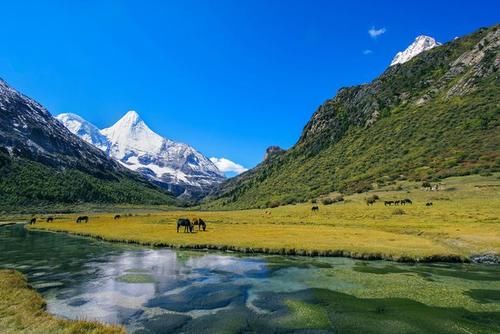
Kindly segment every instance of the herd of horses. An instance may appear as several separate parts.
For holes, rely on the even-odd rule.
[[[407,205],[412,205],[413,201],[408,198],[404,198],[406,199],[398,200],[392,200],[384,201],[384,206],[392,206]],[[366,198],[366,202],[369,207],[378,201],[374,198],[372,197],[367,199]],[[317,212],[319,211],[319,207],[318,205],[314,205],[310,208],[312,212]],[[434,205],[433,204],[432,202],[426,202],[425,206],[429,207]]]
[[[394,205],[396,206],[401,205],[412,204],[414,203],[410,200],[412,199],[405,198],[407,199],[400,200],[396,200],[384,201],[384,205],[386,206],[390,206]]]
[[[184,233],[189,232],[190,233],[194,232],[195,226],[198,226],[198,231],[206,231],[206,224],[204,220],[200,218],[193,218],[192,221],[186,218],[179,218],[177,221],[177,233],[184,226]],[[384,206],[390,206],[409,205],[414,204],[412,200],[408,198],[400,200],[394,200],[384,201]],[[80,216],[76,218],[76,223],[88,223],[90,217],[86,216]],[[319,206],[314,204],[311,208],[312,212],[319,212]],[[366,201],[369,206],[374,204],[377,201],[374,199],[367,199]],[[37,218],[33,217],[27,224],[34,224],[37,222]],[[50,216],[46,218],[46,222],[53,222],[54,218]],[[425,206],[429,207],[434,205],[432,202],[426,202]],[[114,216],[114,220],[118,220],[122,216],[118,214]],[[272,212],[266,211],[265,213],[270,215]]]
[[[177,221],[177,233],[181,229],[179,228],[184,227],[184,233],[188,232],[191,233],[194,231],[194,227],[198,225],[198,231],[202,231],[200,230],[206,231],[206,224],[204,220],[200,218],[194,218],[193,221],[188,220],[190,219],[185,218],[179,218]]]
[[[186,218],[179,218],[177,221],[177,232],[179,232],[180,228],[184,226],[184,233],[188,232],[190,233],[194,232],[195,226],[198,226],[198,231],[206,231],[207,225],[203,219],[199,218],[193,218],[192,221]],[[76,218],[76,223],[89,223],[89,216],[80,216]],[[28,223],[29,225],[37,223],[37,218],[33,217]],[[46,218],[46,222],[54,222],[54,217],[50,216]],[[121,215],[115,215],[113,220],[117,220],[121,218]]]

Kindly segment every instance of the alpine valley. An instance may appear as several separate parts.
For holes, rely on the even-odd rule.
[[[77,115],[68,113],[58,115],[56,118],[60,121],[74,134],[103,151],[110,157],[116,159],[124,166],[140,173],[145,177],[179,197],[187,199],[199,199],[210,192],[217,185],[226,179],[212,161],[190,146],[164,138],[151,130],[135,111],[129,111],[117,122],[113,126],[100,130],[95,126]]]
[[[53,114],[0,79],[0,334],[45,334],[268,333],[481,334],[500,333],[500,27],[494,17],[498,4],[419,4],[421,16],[407,19],[415,4],[355,4],[344,2],[239,2],[210,5],[161,2],[68,2],[64,6],[44,4],[29,6],[6,1],[0,70],[14,82],[38,93],[58,91],[60,96],[43,98],[52,109],[75,111],[98,126],[73,113]],[[211,160],[189,145],[173,141],[182,132],[172,128],[182,120],[189,129],[181,136],[215,134],[212,146],[220,152]],[[383,72],[365,84],[341,88],[314,111],[300,106],[345,78],[360,83],[374,69]],[[143,119],[132,109],[109,127],[102,128],[99,111],[122,105],[141,105]],[[494,24],[453,40],[472,24]],[[293,146],[289,141],[298,120],[305,125]],[[227,156],[256,164],[251,170],[229,160]],[[146,110],[177,110],[174,115],[147,114]],[[363,32],[361,25],[375,19],[381,24]],[[439,39],[421,34],[423,28]],[[222,172],[240,174],[226,179]]]

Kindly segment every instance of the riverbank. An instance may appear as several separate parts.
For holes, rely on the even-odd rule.
[[[124,334],[125,330],[120,326],[105,325],[97,322],[74,320],[59,319],[47,313],[45,310],[46,305],[43,299],[36,291],[31,288],[22,274],[13,270],[0,270],[0,333],[79,333],[102,334]]]
[[[63,232],[115,242],[135,243],[148,246],[182,248],[227,250],[248,253],[259,253],[289,255],[340,256],[365,259],[382,259],[405,262],[469,262],[475,255],[486,254],[497,256],[500,252],[500,182],[498,178],[474,176],[448,179],[443,191],[426,192],[414,184],[398,184],[396,190],[386,189],[344,197],[343,203],[328,205],[319,204],[320,212],[312,212],[310,203],[277,207],[272,209],[229,211],[181,211],[129,213],[119,212],[104,214],[91,212],[88,224],[75,224],[76,215],[60,215],[51,223],[41,222],[27,228],[59,232]],[[192,233],[176,233],[176,220],[180,217],[202,217],[207,223],[207,232],[199,231]],[[383,201],[410,197],[414,204],[396,207],[384,205]],[[373,205],[367,206],[366,197],[376,195],[381,198]],[[116,213],[121,215],[120,219],[113,219]],[[433,202],[433,206],[426,206],[426,202]]]

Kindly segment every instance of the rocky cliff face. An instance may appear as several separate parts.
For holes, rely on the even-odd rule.
[[[264,158],[264,160],[266,160],[272,156],[277,155],[275,154],[280,154],[285,152],[285,150],[278,146],[271,146],[267,148],[266,151]]]

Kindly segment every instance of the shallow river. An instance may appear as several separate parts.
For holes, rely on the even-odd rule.
[[[271,256],[246,256],[230,253],[184,251],[112,244],[91,239],[44,232],[29,232],[19,225],[0,228],[0,268],[14,268],[26,274],[29,281],[46,299],[49,312],[68,318],[84,318],[125,325],[130,332],[141,333],[269,333],[291,332],[303,333],[500,333],[500,267],[492,265],[450,264],[413,265],[379,261],[370,262],[340,258],[314,258]]]

